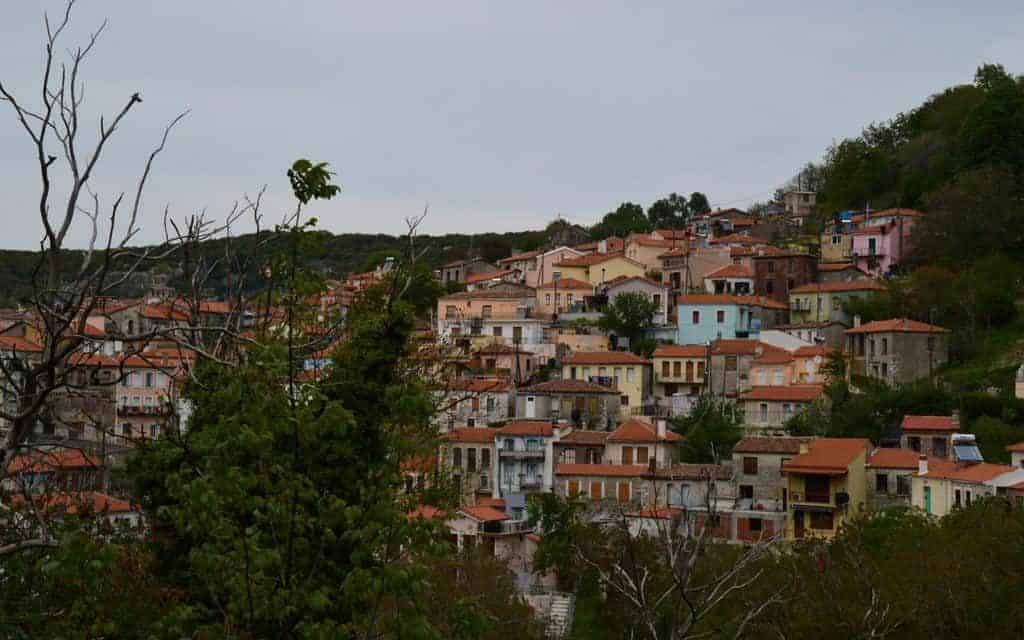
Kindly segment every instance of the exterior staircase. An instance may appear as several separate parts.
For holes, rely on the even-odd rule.
[[[575,595],[571,593],[552,593],[550,607],[547,618],[547,626],[546,630],[548,638],[563,638],[567,636],[571,628],[575,602]]]

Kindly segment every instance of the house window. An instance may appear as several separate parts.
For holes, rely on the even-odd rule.
[[[773,371],[773,384],[776,386],[781,386],[783,383],[783,375],[782,371],[777,369]]]
[[[693,310],[691,316],[692,320],[692,324],[696,325],[701,323],[700,322],[700,311],[698,310]]]
[[[145,374],[145,387],[150,388],[153,386],[154,376],[150,371]]]
[[[513,341],[520,341],[522,338],[522,326],[513,326]]]
[[[622,452],[621,461],[623,465],[632,465],[634,462],[633,447],[627,446],[622,446]]]
[[[471,397],[471,410],[476,413],[479,409],[480,404],[480,400],[478,396]],[[492,369],[492,361],[488,361],[488,367]]]
[[[481,314],[483,319],[489,319],[492,315],[492,305],[483,305]]]
[[[840,299],[837,297],[833,297],[832,300],[832,309],[835,310],[839,310],[840,308]]]
[[[831,530],[834,528],[833,521],[833,513],[829,511],[827,512],[811,512],[810,521],[810,528],[818,530]]]
[[[875,343],[874,339],[869,339],[869,356],[875,356]]]
[[[755,533],[760,533],[762,530],[762,520],[759,518],[750,518],[748,521],[748,527],[750,532]]]
[[[617,488],[617,498],[619,502],[628,502],[630,498],[630,486],[629,482],[619,482]]]
[[[603,484],[598,481],[590,481],[590,498],[593,500],[599,500],[603,498]]]
[[[772,281],[767,281],[765,285],[765,289],[767,294],[772,294],[774,291],[774,286]]]
[[[613,381],[616,388],[618,388],[619,382],[621,378],[622,372],[621,367],[615,367],[613,370]]]
[[[633,383],[634,381],[634,367],[630,367],[626,369],[626,377],[627,383]]]
[[[888,373],[888,363],[886,362],[882,362],[881,365],[881,376],[883,379],[887,379],[889,374]]]
[[[876,493],[884,494],[888,493],[888,475],[885,473],[877,473],[876,478]]]
[[[502,337],[503,328],[500,326],[497,326],[493,327],[493,332],[492,332],[494,337]]]
[[[603,377],[607,377],[607,368],[602,366],[598,368],[598,375],[603,378]]]
[[[130,436],[131,434],[131,427],[130,423],[123,423],[122,426],[122,435],[126,436]]]
[[[570,379],[574,380],[577,378],[576,371],[576,367],[570,367]]]
[[[456,468],[462,468],[462,449],[457,447],[453,449],[453,466]]]
[[[725,371],[736,371],[738,366],[738,360],[736,355],[727,355],[725,358]]]
[[[836,245],[840,244],[841,242],[841,237],[838,235],[835,235],[831,236],[831,244]]]
[[[648,462],[648,447],[636,447],[636,464],[646,465]]]
[[[481,448],[481,468],[486,469],[490,468],[490,450],[487,448]]]
[[[467,451],[467,469],[470,473],[476,471],[476,448],[468,448]]]
[[[932,454],[937,457],[946,457],[947,453],[947,442],[945,438],[937,437],[933,438],[932,447]]]
[[[746,499],[753,500],[753,485],[739,485],[740,499]]]
[[[629,404],[629,397],[626,395],[621,395],[620,398],[620,402],[621,406],[628,406]]]
[[[551,305],[551,295],[552,294],[549,293],[545,294],[545,304],[549,306]]]
[[[775,269],[775,265],[774,262],[769,261],[767,264],[767,272],[770,273],[774,273]]]
[[[768,403],[759,403],[759,417],[761,423],[766,423],[768,420]]]
[[[575,480],[568,480],[566,486],[566,492],[569,497],[574,497],[580,493],[579,481]]]
[[[662,362],[662,377],[666,378],[670,377],[670,364],[667,360]]]
[[[900,496],[909,496],[911,493],[911,482],[909,476],[901,475],[897,477],[897,494]]]
[[[659,310],[661,307],[661,294],[654,294],[653,299],[655,305]]]
[[[495,408],[495,399],[489,396],[486,400],[486,411],[491,414]]]
[[[755,457],[743,457],[743,470],[744,474],[749,475],[756,475],[758,472],[758,459]]]
[[[674,377],[678,378],[681,377],[681,361],[674,361],[673,366],[673,371]]]
[[[921,441],[919,437],[910,437],[908,440],[909,445],[911,450],[917,452],[921,452]]]
[[[703,379],[705,367],[705,363],[702,361],[697,363],[697,376],[702,379]]]
[[[716,311],[716,322],[719,324],[723,324],[725,321],[725,311],[720,309]]]
[[[562,451],[561,456],[561,464],[575,464],[576,452],[574,448],[569,448]]]
[[[574,301],[574,294],[570,293],[566,293],[566,304],[568,305],[572,305]]]
[[[445,319],[450,320],[455,319],[457,316],[456,306],[452,305],[447,305],[446,308]]]
[[[961,490],[957,488],[954,492],[954,508],[958,508],[961,507]]]
[[[888,353],[888,339],[884,337],[881,340],[881,355],[887,355]]]

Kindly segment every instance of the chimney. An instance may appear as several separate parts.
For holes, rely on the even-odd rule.
[[[855,328],[860,326],[862,322],[860,315],[858,314],[859,315],[854,315],[853,320],[853,327]]]
[[[918,475],[923,475],[928,473],[928,460],[926,455],[920,454],[918,461]]]
[[[597,252],[601,254],[607,253],[607,240],[603,239],[598,242],[597,247]]]
[[[665,419],[660,419],[656,421],[657,427],[657,433],[659,440],[664,440],[667,435],[667,423]]]

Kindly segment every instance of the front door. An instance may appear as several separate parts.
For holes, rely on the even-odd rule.
[[[927,513],[931,514],[931,487],[926,486],[924,489],[924,508]]]
[[[525,408],[526,418],[531,419],[536,417],[536,405],[535,407],[536,398],[533,396],[527,396],[526,400],[526,404]]]
[[[798,539],[804,537],[804,524],[805,512],[801,511],[794,511],[794,536]]]

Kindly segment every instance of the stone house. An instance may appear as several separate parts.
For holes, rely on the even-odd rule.
[[[465,502],[476,505],[478,499],[492,495],[496,481],[496,461],[495,438],[498,430],[485,427],[459,427],[442,434],[441,439],[439,459],[443,469],[450,471]]]
[[[621,402],[619,392],[609,386],[582,380],[560,379],[543,382],[517,390],[515,396],[515,415],[530,420],[564,420],[578,428],[609,429],[616,423],[620,414]]]
[[[696,404],[706,382],[705,374],[709,361],[709,350],[707,345],[659,345],[653,353],[654,394],[661,405],[669,409],[671,415],[687,415]]]
[[[868,376],[891,385],[908,383],[929,376],[948,359],[948,329],[905,318],[899,318],[871,322],[855,326],[845,332],[847,340],[846,351],[851,361],[851,372]]]
[[[787,421],[799,413],[805,410],[813,403],[823,399],[823,387],[819,385],[793,385],[789,386],[777,386],[753,387],[739,398],[743,402],[745,428],[749,431],[768,433],[782,433]]]
[[[510,416],[512,386],[505,378],[471,378],[469,379],[456,379],[449,384],[447,389],[439,393],[439,402],[438,421],[444,426],[450,428],[467,426],[472,427],[481,427],[506,421]]]
[[[653,470],[670,466],[678,460],[679,454],[678,448],[682,440],[681,436],[667,429],[666,420],[658,420],[654,425],[638,420],[631,420],[620,425],[610,433],[605,441],[605,462],[610,464],[633,465],[642,465]]]
[[[893,507],[910,507],[912,479],[918,472],[920,454],[911,450],[888,448],[876,448],[870,454],[866,463],[868,499],[873,509],[878,510]]]
[[[942,459],[953,459],[953,435],[960,429],[957,417],[946,416],[905,415],[902,420],[901,427],[900,447],[906,450]]]
[[[498,270],[496,266],[488,262],[481,257],[474,257],[468,259],[456,260],[448,263],[441,266],[440,271],[441,282],[446,283],[460,283],[465,282],[468,276],[479,273],[488,272],[493,272]]]
[[[753,362],[764,350],[757,340],[741,339],[720,339],[711,343],[709,354],[710,369],[709,392],[716,397],[735,398],[750,388],[750,369]]]
[[[784,251],[763,251],[758,249],[751,257],[754,273],[754,295],[763,296],[787,304],[790,291],[802,285],[815,282],[817,277],[817,259],[809,254]]]
[[[609,434],[609,431],[596,431],[581,429],[574,429],[567,434],[560,437],[554,442],[553,447],[556,465],[567,464],[573,465],[578,464],[594,465],[603,463],[604,459],[605,442]]]
[[[704,275],[703,282],[705,291],[710,294],[723,294],[752,295],[754,288],[754,274],[751,266],[740,264],[730,264]]]

